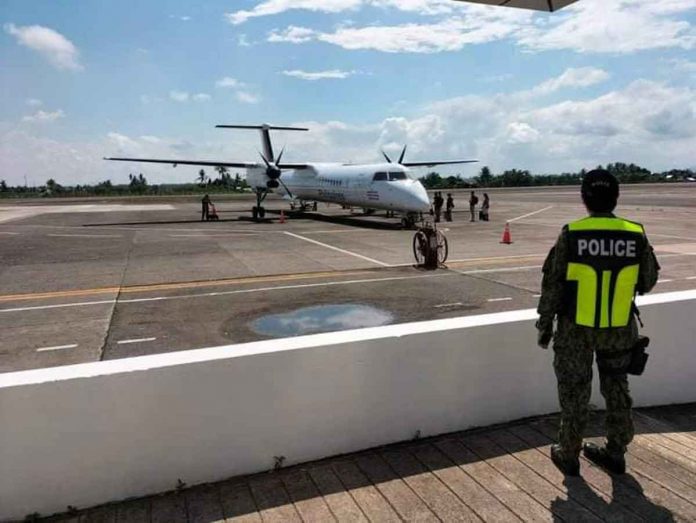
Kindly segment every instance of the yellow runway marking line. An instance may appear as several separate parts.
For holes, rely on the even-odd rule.
[[[214,286],[293,281],[297,280],[323,278],[341,276],[351,276],[371,273],[371,270],[361,270],[357,271],[343,272],[330,271],[314,273],[304,273],[268,276],[248,277],[173,283],[117,287],[108,287],[88,289],[81,289],[40,293],[32,293],[8,295],[0,295],[0,302],[82,296],[86,296],[98,294],[133,293],[207,287]]]

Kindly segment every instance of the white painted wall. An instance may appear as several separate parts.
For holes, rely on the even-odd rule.
[[[419,429],[426,436],[556,411],[557,405],[551,353],[535,347],[534,310],[526,310],[333,333],[0,375],[0,519],[20,518],[36,511],[47,515],[71,505],[81,507],[173,489],[179,477],[189,485],[272,468],[274,455],[284,455],[290,464],[411,438]],[[696,291],[649,296],[642,307],[647,333],[654,338],[648,374],[631,382],[638,405],[696,401],[696,362],[692,350],[696,336]]]

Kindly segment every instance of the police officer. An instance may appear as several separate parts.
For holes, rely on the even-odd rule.
[[[634,435],[631,412],[632,402],[625,368],[630,360],[630,349],[639,338],[634,311],[633,295],[649,292],[657,282],[659,266],[641,224],[622,219],[613,214],[619,195],[618,180],[607,171],[599,169],[587,173],[582,182],[581,195],[589,216],[564,226],[556,243],[549,253],[543,267],[542,293],[538,307],[539,319],[537,323],[539,345],[545,350],[553,337],[554,362],[561,413],[559,443],[551,447],[552,460],[563,473],[574,476],[579,474],[579,455],[581,448],[588,459],[613,472],[625,473],[625,452]],[[599,371],[601,393],[606,401],[606,445],[600,446],[589,443],[582,445],[582,435],[588,416],[588,405],[591,394],[593,357],[596,352],[598,362],[611,362],[614,371],[608,372],[605,364]],[[557,322],[554,334],[554,318]]]

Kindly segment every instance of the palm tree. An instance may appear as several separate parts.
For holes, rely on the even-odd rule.
[[[205,184],[207,177],[205,172],[204,169],[200,169],[198,176],[198,180],[201,185]]]

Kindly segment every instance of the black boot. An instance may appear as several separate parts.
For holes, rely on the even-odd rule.
[[[556,467],[567,476],[579,476],[580,465],[579,464],[579,460],[577,456],[573,457],[566,454],[558,443],[551,446],[551,458]]]
[[[624,454],[621,450],[614,450],[605,445],[601,447],[593,443],[588,442],[583,445],[583,453],[586,458],[604,469],[616,474],[624,474],[626,470],[626,464]]]

